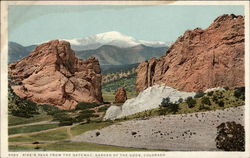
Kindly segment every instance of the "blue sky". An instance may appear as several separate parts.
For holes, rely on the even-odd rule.
[[[210,5],[196,6],[188,6],[172,5],[138,6],[100,5],[52,5],[48,6],[44,5],[38,5],[16,6],[9,6],[8,22],[9,28],[9,41],[13,41],[26,46],[54,39],[65,39],[80,38],[99,33],[111,31],[117,31],[127,35],[132,36],[137,39],[151,41],[160,41],[173,42],[188,29],[195,29],[196,27],[207,28],[213,21],[217,17],[223,14],[229,14],[244,15],[244,7],[237,5],[227,5],[214,6]]]

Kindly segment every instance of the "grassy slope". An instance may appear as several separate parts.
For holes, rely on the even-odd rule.
[[[30,136],[22,136],[11,138],[8,140],[11,142],[26,142],[47,141],[55,141],[59,140],[58,142],[54,142],[46,144],[25,144],[9,145],[9,150],[12,151],[149,151],[145,149],[140,149],[121,147],[91,143],[83,142],[72,142],[65,140],[69,138],[66,127],[65,128],[56,130],[55,131],[47,132]],[[103,128],[112,124],[111,122],[94,122],[87,124],[77,125],[71,128],[71,132],[73,136],[75,136],[83,133],[90,130],[99,129]]]
[[[40,125],[33,125],[25,127],[21,127],[11,128],[8,130],[9,135],[21,133],[27,133],[40,131],[54,128],[58,127],[58,124],[42,124]]]
[[[98,122],[100,123],[92,122],[94,123],[84,124],[81,125],[81,124],[75,126],[71,128],[71,132],[73,136],[79,135],[87,131],[98,129],[99,129],[103,128],[112,124],[113,123],[107,122]]]
[[[53,118],[45,113],[41,113],[43,114],[35,115],[33,117],[29,118],[19,117],[11,115],[8,116],[8,125],[11,126],[23,124],[25,124],[37,122],[49,120],[53,120],[51,119]]]
[[[62,128],[47,132],[31,135],[17,136],[18,137],[9,138],[9,142],[27,142],[44,141],[52,141],[68,139],[69,138],[66,127],[64,128]]]

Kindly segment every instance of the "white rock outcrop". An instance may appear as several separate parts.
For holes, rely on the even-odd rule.
[[[206,90],[206,91],[203,92],[206,93],[213,91],[221,91],[226,90],[224,88],[220,87],[214,87],[216,88],[211,88]]]
[[[114,105],[112,106],[107,110],[105,115],[103,119],[106,120],[112,120],[130,115],[147,110],[153,109],[158,107],[161,103],[163,98],[169,97],[171,102],[175,102],[179,100],[180,98],[185,99],[188,97],[192,97],[197,93],[193,92],[183,92],[167,86],[158,85],[154,85],[154,86],[148,88],[141,92],[140,93],[137,97],[130,99],[127,100],[122,106],[118,106]]]

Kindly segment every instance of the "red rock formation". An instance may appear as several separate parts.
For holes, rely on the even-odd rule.
[[[64,109],[73,109],[78,102],[95,102],[99,103],[103,101],[101,90],[101,72],[98,60],[96,58],[92,57],[86,60],[76,58],[74,51],[70,48],[70,44],[65,41],[54,40],[40,45],[28,56],[14,63],[9,65],[9,78],[17,85],[12,85],[13,90],[19,97],[31,100],[37,103],[54,105]]]
[[[138,91],[141,91],[146,88],[155,84],[163,84],[184,91],[200,91],[215,87],[233,87],[244,86],[244,16],[227,15],[223,15],[214,20],[214,21],[208,28],[204,30],[197,28],[191,31],[189,30],[184,33],[184,35],[179,37],[174,44],[170,47],[165,56],[158,59],[153,58],[140,64],[136,70],[137,74],[136,85]]]
[[[117,89],[117,90],[115,94],[115,102],[118,103],[124,103],[127,99],[126,90],[124,88],[121,88]]]

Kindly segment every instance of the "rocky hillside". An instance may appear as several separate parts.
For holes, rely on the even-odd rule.
[[[190,114],[180,114],[174,115],[160,116],[144,119],[131,120],[117,123],[113,125],[100,129],[89,131],[82,134],[73,138],[72,141],[77,142],[87,142],[111,145],[128,147],[141,148],[162,150],[183,151],[217,151],[215,139],[217,134],[217,128],[222,122],[233,121],[239,124],[244,125],[244,106],[239,107],[229,108],[222,110],[192,113]]]
[[[203,91],[209,88],[218,87],[237,87],[244,86],[244,40],[245,42],[244,33],[244,16],[228,15],[225,14],[215,19],[213,23],[208,28],[204,30],[197,28],[193,30],[189,30],[184,33],[184,35],[179,37],[174,44],[170,47],[166,53],[167,55],[158,59],[153,58],[140,64],[137,69],[137,74],[136,86],[138,91],[141,91],[146,88],[155,84],[163,84],[184,91]]]
[[[103,102],[101,90],[101,72],[99,63],[97,59],[93,57],[86,60],[79,59],[75,57],[75,52],[70,48],[70,44],[65,41],[54,40],[40,45],[26,57],[21,60],[9,65],[9,77],[14,91],[19,97],[30,100],[37,103],[54,105],[64,109],[71,109],[75,107],[78,102],[99,102],[97,103]]]
[[[133,74],[135,74],[135,68],[134,68],[129,71],[117,73],[111,73],[103,75],[102,82],[102,83],[106,83],[118,80],[124,77],[127,77]]]

